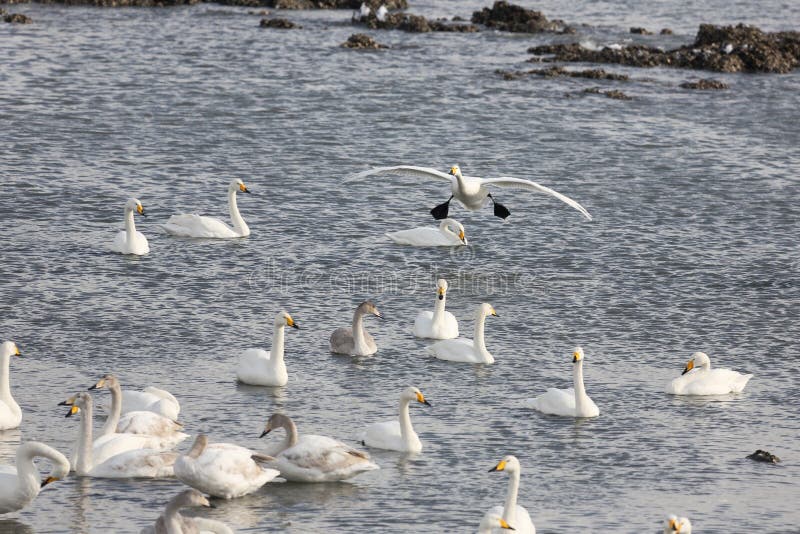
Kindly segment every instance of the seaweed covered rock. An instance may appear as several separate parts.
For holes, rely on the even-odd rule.
[[[601,69],[591,69],[579,71],[568,70],[561,66],[554,66],[544,69],[535,69],[524,71],[503,71],[501,70],[495,71],[507,80],[511,80],[533,75],[549,78],[562,77],[568,77],[622,81],[628,81],[630,76],[623,74],[611,73]]]
[[[653,33],[645,28],[639,27],[632,27],[628,30],[631,34],[646,35],[653,35]]]
[[[758,449],[753,453],[747,456],[747,458],[756,461],[775,464],[780,462],[780,458],[764,450]]]
[[[522,33],[539,33],[544,32],[571,33],[575,32],[560,20],[548,20],[542,12],[532,10],[500,0],[495,2],[491,8],[486,7],[479,11],[474,12],[471,19],[473,23],[483,25],[487,27],[503,31]]]
[[[302,28],[302,27],[287,19],[281,18],[263,18],[260,22],[260,27],[268,28],[283,29],[289,29]]]
[[[7,14],[3,15],[4,20],[6,23],[19,24],[29,24],[33,22],[31,18],[26,15],[18,13]]]
[[[611,63],[642,67],[666,66],[724,72],[766,72],[787,73],[800,65],[800,32],[788,32],[766,33],[755,27],[742,25],[734,26],[718,26],[702,24],[693,43],[676,49],[666,51],[656,48],[640,45],[635,45],[619,48],[606,47],[600,50],[582,48],[578,43],[547,45],[530,48],[529,53],[540,55],[549,54],[553,56],[549,61]]]
[[[621,91],[617,90],[608,90],[604,91],[598,87],[593,87],[582,90],[584,94],[594,94],[603,95],[609,98],[620,100],[632,100],[632,98]]]
[[[357,34],[352,34],[347,41],[341,44],[340,46],[345,48],[360,49],[381,49],[388,48],[387,46],[377,42],[371,37],[368,35],[359,33]]]
[[[680,84],[681,88],[697,90],[724,90],[730,87],[728,85],[720,81],[712,79],[701,79],[696,81],[690,82],[685,82]]]
[[[429,20],[422,16],[398,12],[388,13],[381,19],[375,14],[371,13],[365,17],[352,19],[354,24],[362,24],[371,29],[395,29],[415,33],[438,32],[463,32],[470,33],[480,31],[476,26],[469,24],[454,24],[447,21],[437,20]]]
[[[383,5],[389,10],[406,9],[408,5],[406,0],[261,0],[263,5],[273,8],[280,9],[343,9],[358,10],[363,2],[374,11]]]

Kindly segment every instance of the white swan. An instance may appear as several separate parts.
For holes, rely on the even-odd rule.
[[[377,350],[377,346],[372,336],[365,330],[363,322],[363,316],[370,314],[382,318],[379,311],[371,301],[363,301],[356,309],[353,316],[352,328],[339,328],[332,333],[330,339],[330,347],[332,352],[339,354],[345,354],[357,356],[364,356],[374,354]]]
[[[274,460],[268,463],[279,470],[282,477],[289,481],[300,482],[328,482],[345,480],[365,472],[380,469],[377,465],[371,461],[368,454],[353,448],[337,440],[323,436],[306,434],[299,436],[296,426],[290,417],[280,414],[273,414],[268,421],[260,438],[279,428],[286,430],[286,438],[274,454]]]
[[[726,369],[712,369],[709,357],[705,353],[696,352],[688,362],[681,376],[672,380],[666,387],[666,393],[678,395],[718,395],[741,392],[753,375],[741,373]]]
[[[463,225],[459,222],[453,219],[448,218],[441,221],[438,228],[425,227],[421,227],[384,234],[396,243],[403,245],[410,245],[420,247],[447,246],[460,246],[468,244]]]
[[[486,513],[480,522],[477,534],[492,534],[496,528],[497,529],[515,530],[515,528],[508,524],[499,514]]]
[[[498,505],[490,509],[486,515],[499,515],[519,533],[528,534],[535,534],[535,527],[526,509],[518,504],[517,500],[520,481],[521,467],[517,457],[510,455],[503,458],[496,466],[489,470],[489,472],[497,472],[504,471],[509,473],[509,482],[504,506]]]
[[[228,189],[228,204],[230,216],[233,227],[231,228],[221,220],[217,218],[192,214],[181,214],[171,216],[167,223],[162,225],[163,230],[168,234],[181,237],[230,239],[249,236],[250,230],[238,210],[236,196],[238,191],[245,193],[251,193],[242,180],[236,179],[230,182]]]
[[[474,318],[474,340],[462,338],[442,340],[435,343],[427,348],[428,352],[437,358],[443,360],[456,362],[492,364],[495,360],[491,353],[486,349],[484,335],[484,325],[486,317],[490,315],[497,316],[496,312],[490,304],[482,303],[476,310]]]
[[[437,282],[437,297],[433,311],[424,310],[419,312],[416,318],[413,332],[414,336],[421,338],[440,339],[450,339],[457,338],[459,333],[457,320],[453,314],[445,310],[446,298],[448,287],[447,281],[440,278]]]
[[[547,392],[526,402],[527,407],[549,414],[568,417],[578,417],[583,418],[599,416],[599,409],[586,393],[583,378],[583,367],[584,353],[582,347],[575,347],[573,354],[573,388],[565,389],[549,388]]]
[[[401,392],[399,407],[399,418],[390,421],[375,423],[369,426],[362,438],[362,442],[365,446],[382,449],[404,452],[417,453],[422,450],[422,443],[412,427],[409,410],[409,405],[413,400],[427,406],[432,406],[417,387],[408,387]]]
[[[111,245],[111,251],[123,254],[144,255],[150,252],[148,241],[144,235],[136,230],[134,220],[134,211],[144,217],[146,216],[141,202],[138,199],[132,198],[126,202],[124,210],[125,222],[125,230],[119,232],[115,238]]]
[[[689,518],[683,517],[678,518],[676,515],[672,514],[667,517],[663,531],[664,534],[691,534],[692,528]]]
[[[198,517],[187,517],[180,514],[180,508],[192,506],[199,506],[212,507],[205,495],[194,489],[183,491],[169,501],[166,506],[163,514],[159,516],[154,526],[147,527],[142,530],[140,534],[233,534],[233,530],[223,523],[219,521]]]
[[[10,390],[10,361],[12,356],[22,356],[16,344],[11,341],[5,341],[0,346],[0,431],[18,428],[21,422],[22,417],[22,413],[21,409],[12,396]]]
[[[388,11],[385,5],[381,4],[376,12],[376,16],[378,20],[382,22],[384,21]]]
[[[509,177],[486,178],[462,176],[460,169],[457,165],[452,167],[447,174],[432,168],[402,165],[376,168],[352,175],[349,179],[358,179],[373,175],[380,174],[408,175],[420,178],[436,178],[450,181],[452,194],[449,200],[431,209],[431,214],[437,219],[445,219],[448,215],[450,201],[454,198],[460,202],[467,210],[478,211],[487,203],[487,199],[493,203],[495,215],[504,219],[510,215],[509,209],[495,201],[487,186],[493,186],[524,189],[545,193],[558,199],[582,213],[586,219],[591,220],[591,216],[585,208],[575,201],[549,188],[528,180]]]
[[[83,392],[75,396],[66,418],[80,412],[80,426],[78,438],[77,456],[74,467],[77,475],[101,478],[156,478],[173,476],[173,465],[178,457],[178,453],[140,448],[130,449],[111,455],[106,458],[99,458],[94,454],[98,444],[92,442],[92,435],[93,399],[89,393]],[[99,439],[111,438],[118,441],[138,439],[147,437],[127,434],[114,434]]]
[[[236,374],[238,381],[246,384],[264,386],[285,386],[288,381],[288,375],[284,359],[284,330],[286,326],[298,329],[298,325],[287,312],[281,311],[275,317],[271,351],[266,351],[254,348],[248,349],[241,355]]]
[[[188,438],[188,434],[182,432],[182,425],[162,415],[149,411],[131,411],[121,416],[123,397],[120,383],[116,376],[107,374],[88,390],[108,388],[111,393],[112,400],[110,413],[101,431],[100,436],[112,435],[117,433],[143,435],[153,438],[145,448],[167,449],[172,448],[182,441]]]
[[[147,386],[141,391],[126,390],[122,392],[122,414],[138,411],[150,411],[168,418],[177,421],[180,411],[180,405],[178,401],[172,394],[165,390],[151,386]]]
[[[70,465],[67,459],[58,451],[40,442],[31,441],[24,443],[17,449],[15,466],[0,466],[0,514],[8,513],[21,510],[35,499],[43,487],[50,483],[61,479],[67,476],[70,470]],[[48,477],[42,479],[38,469],[33,460],[37,457],[45,458],[50,461],[53,467]]]
[[[253,459],[267,461],[274,458],[258,454],[246,448],[228,443],[217,443],[209,444],[207,436],[199,434],[190,451],[176,460],[174,470],[176,478],[186,484],[209,495],[225,499],[231,499],[254,492],[280,474],[276,469],[262,468]]]

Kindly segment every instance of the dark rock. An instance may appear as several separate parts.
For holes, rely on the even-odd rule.
[[[354,24],[361,24],[371,29],[396,29],[409,32],[418,33],[433,32],[466,32],[468,33],[480,31],[476,26],[469,24],[452,24],[445,21],[429,20],[422,16],[399,12],[387,13],[383,20],[379,20],[373,12],[367,17],[352,20]]]
[[[33,22],[31,18],[23,14],[16,13],[14,14],[4,14],[4,20],[6,23],[21,24],[29,24]]]
[[[268,28],[285,29],[298,29],[303,27],[296,24],[289,20],[282,18],[263,18],[260,22],[260,27]]]
[[[673,35],[673,31],[669,28],[664,28],[660,30],[660,34],[663,35]]]
[[[728,85],[720,81],[712,79],[702,79],[692,82],[685,82],[680,84],[680,88],[699,90],[722,90],[730,88]]]
[[[465,21],[465,19],[459,16],[454,16],[452,19],[452,21],[457,22]]]
[[[603,95],[609,98],[621,100],[632,100],[632,98],[621,91],[617,90],[612,90],[604,91],[597,87],[583,89],[583,93],[590,94],[598,94]]]
[[[553,54],[549,61],[576,62],[612,63],[641,67],[665,66],[723,72],[769,72],[786,73],[797,67],[800,62],[800,32],[788,32],[766,33],[757,28],[743,25],[722,27],[702,24],[693,44],[667,51],[642,45],[633,45],[618,49],[587,50],[576,43],[538,46],[529,49],[529,53],[540,55]]]
[[[566,24],[560,20],[549,21],[543,13],[518,6],[501,0],[495,2],[491,8],[485,8],[480,11],[474,11],[471,21],[476,24],[481,24],[487,27],[503,31],[523,33],[538,33],[545,32],[568,33]],[[575,29],[571,29],[573,34]]]
[[[630,31],[631,34],[648,35],[652,35],[653,33],[648,30],[644,28],[638,27],[631,27],[629,31]]]
[[[594,69],[579,71],[568,70],[561,66],[554,66],[544,69],[535,69],[524,71],[505,71],[499,70],[495,72],[502,75],[504,79],[511,80],[521,78],[525,76],[534,75],[550,78],[557,77],[569,77],[623,81],[628,81],[630,76],[623,74],[610,73],[600,69]]]
[[[780,459],[776,456],[766,451],[758,449],[753,453],[747,456],[747,458],[756,461],[770,463],[779,463]]]
[[[376,49],[389,48],[385,45],[379,44],[371,37],[365,34],[359,34],[352,34],[348,39],[348,40],[340,45],[341,47],[357,49]]]
[[[261,4],[267,7],[278,9],[345,9],[358,10],[362,3],[366,3],[372,10],[377,10],[380,5],[384,5],[388,10],[405,9],[408,7],[407,0],[261,0]]]

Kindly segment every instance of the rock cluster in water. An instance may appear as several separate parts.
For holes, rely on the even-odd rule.
[[[632,98],[623,92],[619,90],[603,90],[598,87],[591,87],[583,90],[583,93],[588,94],[598,94],[603,95],[609,98],[620,100],[632,100]]]
[[[378,43],[371,37],[368,35],[359,33],[357,34],[352,34],[347,41],[341,44],[340,46],[345,48],[360,49],[381,49],[388,48],[388,46]]]
[[[268,28],[285,29],[289,29],[302,28],[302,27],[291,21],[287,19],[281,18],[262,18],[260,22],[260,27]]]
[[[260,0],[258,5],[279,9],[345,9],[358,10],[363,3],[374,10],[383,5],[388,9],[406,9],[408,5],[406,0]]]
[[[17,13],[8,13],[4,10],[0,8],[0,15],[6,23],[19,24],[29,24],[33,22],[31,18],[26,15]]]
[[[375,13],[371,13],[367,16],[353,19],[354,24],[362,24],[371,29],[395,29],[415,33],[438,32],[463,32],[470,33],[479,31],[478,27],[471,24],[454,24],[447,21],[439,20],[429,20],[422,16],[398,12],[388,13],[380,20]]]
[[[755,461],[770,463],[779,463],[780,459],[775,455],[763,450],[758,449],[753,453],[746,457]]]
[[[729,86],[723,82],[717,80],[711,79],[700,79],[700,80],[689,82],[685,82],[680,84],[680,88],[699,90],[724,90],[729,88]]]
[[[606,47],[600,50],[585,49],[577,43],[544,45],[530,48],[529,53],[540,55],[552,55],[551,61],[611,63],[640,67],[666,66],[725,72],[765,72],[786,73],[797,67],[800,62],[800,32],[794,31],[767,33],[755,27],[741,24],[734,26],[717,26],[709,24],[701,24],[693,44],[667,51],[642,45],[633,45],[617,49]]]
[[[548,20],[543,13],[529,9],[500,0],[495,2],[491,8],[487,8],[474,12],[471,19],[473,23],[483,25],[487,27],[502,31],[522,33],[540,33],[544,32],[565,33],[575,33],[574,29],[568,26],[562,20]]]
[[[579,71],[568,70],[561,66],[553,66],[545,69],[534,69],[523,71],[509,71],[497,70],[496,73],[501,75],[505,80],[512,80],[533,75],[549,78],[562,77],[571,77],[608,80],[623,81],[629,81],[629,75],[608,72],[602,69],[591,69]]]

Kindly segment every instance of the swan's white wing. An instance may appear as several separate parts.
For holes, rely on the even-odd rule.
[[[517,188],[536,191],[547,194],[556,198],[582,213],[587,220],[592,220],[592,217],[586,209],[577,202],[566,196],[552,189],[532,181],[510,177],[499,177],[495,178],[487,178],[482,180],[489,185],[494,185],[502,187]]]
[[[455,178],[451,175],[432,168],[415,166],[400,165],[400,166],[381,167],[372,169],[351,175],[348,177],[347,181],[364,178],[369,176],[381,174],[404,175],[425,179],[433,178],[446,180],[452,183]]]
[[[201,534],[211,533],[218,534],[234,534],[233,530],[222,522],[210,519],[199,517],[193,517],[192,520]]]
[[[323,436],[311,435],[303,435],[296,445],[280,453],[278,457],[278,467],[284,475],[288,475],[292,480],[292,467],[306,472],[296,474],[305,477],[317,480],[332,479],[344,479],[364,471],[378,469],[376,465],[370,461],[368,454],[348,446],[337,440]],[[290,468],[285,474],[281,466]],[[291,463],[289,467],[285,462]]]
[[[101,478],[158,478],[174,476],[173,467],[179,453],[159,451],[148,449],[139,449],[125,452],[114,456],[93,468],[90,472],[91,476]]]

